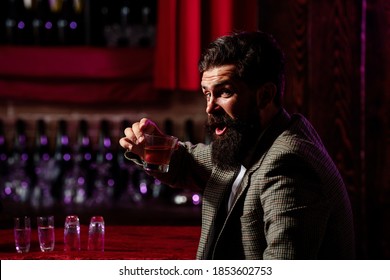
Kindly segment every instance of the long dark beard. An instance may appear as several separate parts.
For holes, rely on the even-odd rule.
[[[255,143],[260,132],[260,128],[257,122],[250,123],[231,119],[228,115],[222,116],[211,116],[208,121],[207,126],[209,134],[213,137],[212,150],[212,162],[221,168],[229,170],[233,170],[242,164],[243,159],[247,156],[249,150]],[[222,136],[215,136],[215,128],[219,126],[226,126],[227,130]]]

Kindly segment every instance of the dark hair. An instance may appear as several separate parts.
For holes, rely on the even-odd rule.
[[[231,64],[236,65],[237,77],[248,83],[248,86],[255,89],[267,82],[271,82],[275,84],[277,88],[277,93],[274,102],[280,107],[284,90],[285,78],[284,68],[285,62],[285,57],[283,52],[276,41],[273,36],[261,31],[254,32],[245,32],[235,33],[221,37],[212,42],[202,55],[198,65],[199,70],[201,73],[214,67]]]

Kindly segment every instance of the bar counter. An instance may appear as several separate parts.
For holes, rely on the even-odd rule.
[[[31,245],[29,253],[16,253],[13,233],[13,229],[0,229],[0,260],[21,260],[25,259],[32,260],[79,260],[139,260],[143,260],[147,259],[152,260],[190,260],[195,259],[200,232],[200,226],[171,226],[157,225],[153,226],[143,225],[118,225],[106,226],[105,241],[105,248],[104,252],[87,251],[88,225],[81,225],[81,251],[64,252],[63,227],[57,227],[55,230],[55,249],[51,252],[41,252],[39,248],[38,236],[36,228],[32,228],[31,237]]]

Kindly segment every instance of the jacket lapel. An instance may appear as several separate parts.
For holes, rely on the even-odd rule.
[[[219,210],[223,210],[226,195],[230,190],[232,184],[239,171],[239,167],[234,171],[223,170],[217,167],[214,167],[213,171],[204,193],[203,197],[202,214],[202,227],[199,247],[198,256],[204,259],[207,258],[210,248],[215,237],[216,232],[213,231],[216,228],[217,216]]]

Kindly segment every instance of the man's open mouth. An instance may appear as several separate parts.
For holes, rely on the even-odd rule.
[[[213,115],[215,116],[210,116],[208,123],[208,128],[209,132],[215,134],[215,136],[221,136],[227,133],[229,127],[231,126],[232,120],[230,120],[228,116],[224,116],[220,115],[217,116]]]
[[[215,133],[218,137],[219,136],[223,135],[226,131],[227,130],[227,126],[225,125],[218,125],[218,127],[217,125],[215,129]]]

